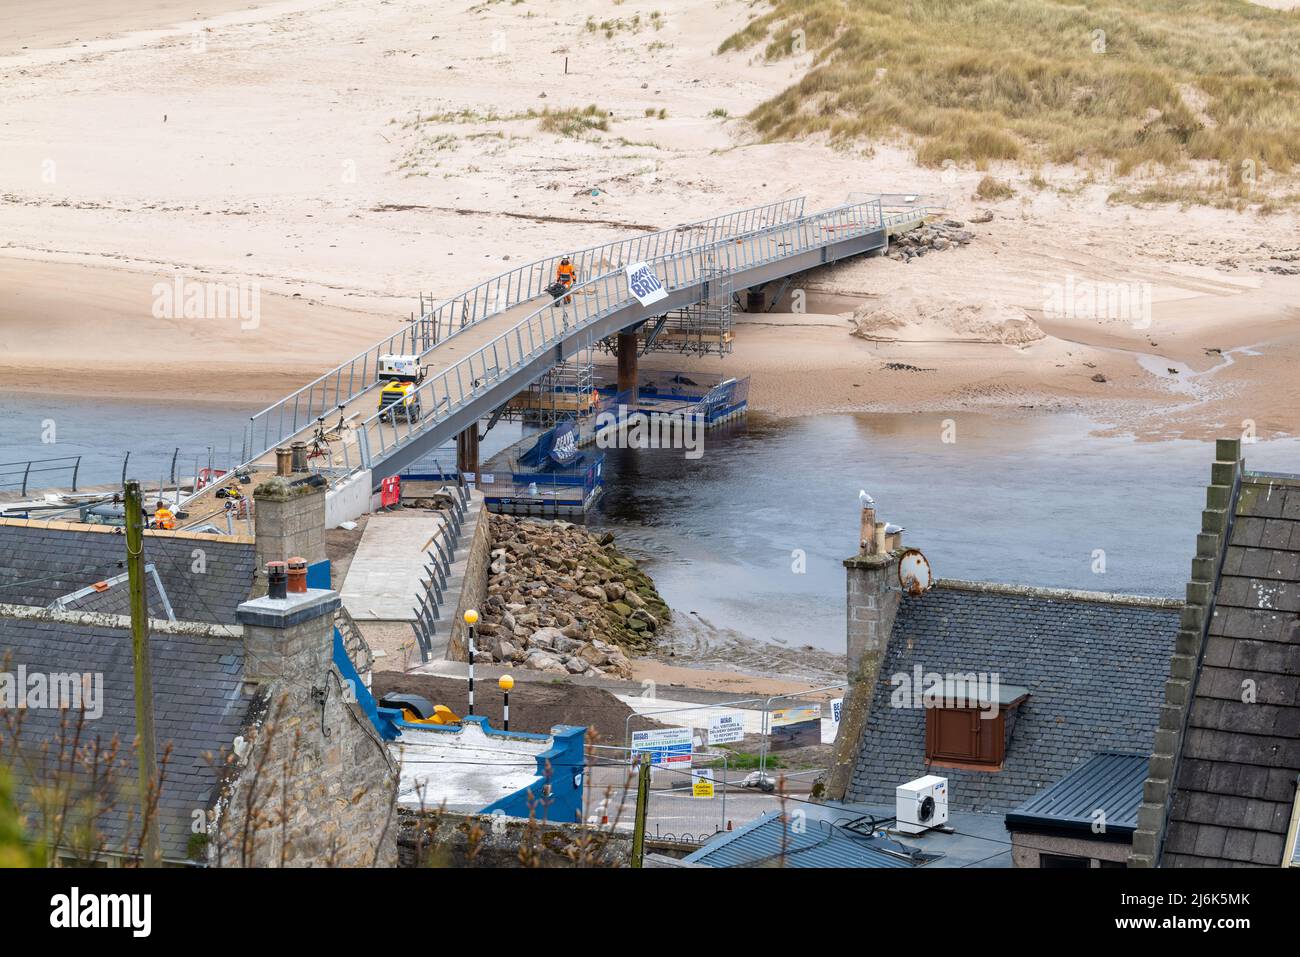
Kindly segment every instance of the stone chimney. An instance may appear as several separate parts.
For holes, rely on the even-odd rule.
[[[859,675],[873,682],[879,668],[879,661],[891,630],[901,595],[897,577],[898,551],[901,547],[901,532],[886,533],[887,524],[876,520],[875,504],[868,498],[862,508],[858,554],[844,561],[847,580],[847,641],[848,673],[850,680],[856,680]]]
[[[874,501],[865,497],[860,520],[859,553],[845,560],[847,593],[847,687],[833,762],[826,780],[826,796],[832,800],[842,800],[849,784],[857,752],[901,598],[901,590],[897,579],[898,555],[901,548],[901,530],[886,533],[887,524],[877,520]]]
[[[259,569],[257,597],[238,606],[236,620],[244,626],[247,676],[252,681],[286,680],[312,682],[329,668],[333,649],[333,617],[341,602],[337,591],[304,588],[305,566],[324,559],[325,492],[328,484],[319,476],[304,473],[270,477],[254,490],[255,548]]]
[[[287,475],[275,475],[258,485],[254,491],[255,553],[259,572],[254,595],[266,594],[265,570],[268,562],[286,560],[300,556],[310,565],[325,560],[325,501],[328,483],[323,477],[310,473],[291,473]]]

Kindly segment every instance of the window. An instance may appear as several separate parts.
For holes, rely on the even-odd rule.
[[[1039,867],[1045,869],[1090,869],[1090,859],[1084,857],[1043,853],[1039,859]]]
[[[926,709],[926,761],[930,764],[975,770],[999,770],[1002,766],[1020,705],[1028,698],[1028,689],[1005,686],[997,690],[996,713],[992,713],[994,700],[991,696],[985,701],[973,701],[969,695],[948,692],[947,686],[942,698]]]

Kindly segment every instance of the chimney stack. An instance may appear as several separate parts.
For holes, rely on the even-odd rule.
[[[863,495],[859,554],[845,560],[847,601],[847,628],[846,639],[848,688],[846,692],[834,757],[826,782],[826,794],[832,800],[843,800],[856,757],[857,744],[865,728],[866,719],[901,599],[901,589],[897,579],[900,531],[886,535],[886,523],[876,521],[876,504]]]
[[[272,562],[284,563],[292,559],[303,561],[306,567],[325,561],[325,502],[328,483],[319,475],[307,474],[299,476],[274,476],[264,481],[253,490],[255,533],[255,550],[257,567],[265,569]],[[265,583],[259,577],[259,588],[265,588]]]

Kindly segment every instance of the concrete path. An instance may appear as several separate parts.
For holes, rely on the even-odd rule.
[[[444,521],[441,513],[409,509],[390,513],[382,512],[370,516],[342,587],[342,602],[354,619],[361,621],[412,621],[427,561],[426,553]]]

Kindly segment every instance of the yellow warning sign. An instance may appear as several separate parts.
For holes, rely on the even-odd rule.
[[[709,769],[697,769],[692,771],[692,793],[694,798],[712,799],[715,795],[715,789],[713,775],[713,771]]]

